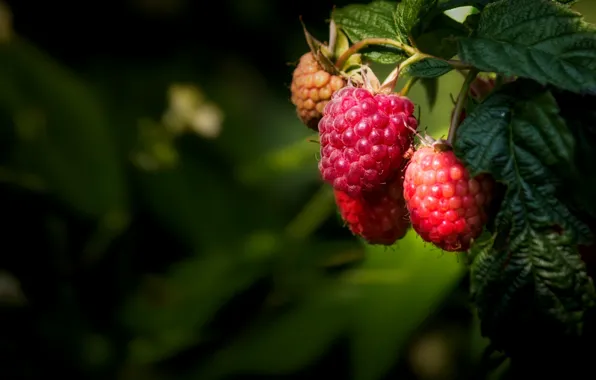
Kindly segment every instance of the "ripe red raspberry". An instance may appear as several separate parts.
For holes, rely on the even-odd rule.
[[[364,193],[361,197],[353,198],[341,190],[334,190],[335,199],[342,218],[352,233],[361,237],[371,244],[391,245],[396,241],[404,237],[410,225],[403,194],[402,176],[397,176],[394,180],[372,192]]]
[[[310,128],[316,131],[318,130],[318,123],[322,116],[322,111],[334,92],[345,86],[345,82],[340,76],[332,75],[324,70],[322,66],[316,61],[312,53],[308,52],[302,56],[298,64],[293,73],[293,77],[291,85],[291,101],[296,107],[296,111],[298,116],[303,123]]]
[[[417,120],[413,117],[414,105],[408,98],[397,94],[373,94],[366,89],[347,86],[336,92],[325,108],[319,126],[321,150],[321,158],[318,166],[324,181],[330,183],[337,190],[342,191],[353,197],[359,197],[362,192],[371,191],[395,176],[404,161],[404,155],[413,142],[413,132],[417,127]]]
[[[406,169],[404,177],[404,195],[413,229],[419,234],[424,241],[430,242],[446,251],[465,251],[469,249],[471,241],[480,235],[487,220],[487,215],[486,211],[492,198],[493,180],[489,175],[482,174],[474,178],[470,178],[468,171],[452,150],[441,151],[434,147],[425,146],[418,149],[414,154]]]

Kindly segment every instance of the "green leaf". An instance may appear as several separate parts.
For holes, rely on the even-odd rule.
[[[122,319],[135,336],[130,345],[132,360],[139,363],[150,363],[170,356],[205,339],[205,326],[215,314],[230,298],[249,286],[264,272],[266,260],[270,257],[266,253],[270,251],[270,247],[260,248],[261,253],[247,252],[241,256],[218,252],[178,262],[164,277],[150,278],[123,310]]]
[[[568,184],[565,180],[567,173],[575,164],[575,142],[561,115],[556,101],[551,92],[532,81],[519,79],[492,94],[471,113],[458,129],[455,145],[456,151],[474,175],[481,172],[488,172],[508,187],[497,217],[497,232],[492,243],[481,247],[472,269],[472,292],[482,320],[483,333],[491,338],[500,348],[511,349],[523,346],[527,351],[535,338],[542,336],[548,331],[549,336],[578,336],[581,332],[583,314],[594,302],[594,289],[576,249],[577,243],[591,240],[590,231],[571,212],[561,193],[561,189]]]
[[[596,160],[596,111],[593,106],[596,101],[596,97],[581,95],[554,89],[554,95],[561,110],[561,114],[574,137],[576,142],[575,157],[575,165],[568,168],[568,174],[567,179],[569,188],[575,189],[572,193],[567,193],[567,202],[573,205],[576,213],[586,214],[596,219],[596,199],[593,194],[596,187],[596,179],[593,173]]]
[[[560,337],[576,337],[581,336],[585,311],[593,307],[596,295],[592,281],[586,274],[585,267],[569,236],[553,233],[539,232],[528,223],[527,227],[506,243],[506,247],[499,248],[489,247],[479,254],[472,269],[472,295],[478,307],[483,335],[488,335],[496,348],[504,348],[511,352],[527,350],[531,347],[545,349],[544,344],[549,344],[548,349],[558,346]]]
[[[567,206],[558,197],[562,184],[562,180],[569,167],[574,165],[574,155],[575,143],[573,137],[560,116],[556,101],[550,92],[531,81],[518,79],[515,83],[503,86],[503,90],[493,93],[469,115],[458,129],[455,145],[456,152],[468,166],[474,175],[481,172],[490,172],[496,180],[507,184],[507,191],[497,218],[497,226],[506,226],[510,224],[514,236],[526,229],[528,225],[540,230],[547,229],[557,226],[571,234],[578,241],[589,241],[590,234],[585,225],[572,215]]]
[[[443,60],[439,59],[431,58],[427,58],[413,64],[408,68],[407,73],[412,76],[416,77],[425,78],[435,78],[443,75],[447,73],[452,70],[452,66],[447,62]]]
[[[474,31],[477,30],[480,20],[480,13],[474,13],[467,16],[463,23],[463,25]]]
[[[433,18],[423,33],[416,37],[416,46],[421,52],[435,56],[440,58],[449,59],[456,55],[458,50],[457,38],[462,38],[470,35],[471,29],[454,20],[445,14],[441,14]]]
[[[482,9],[489,4],[499,0],[438,0],[438,9],[443,11],[457,8],[467,6],[473,6],[481,10]]]
[[[339,8],[334,9],[332,13],[332,17],[336,24],[348,37],[353,43],[366,38],[389,38],[407,44],[409,43],[407,35],[402,34],[395,18],[396,2],[384,1],[374,1],[368,4],[354,4]],[[404,53],[394,47],[386,46],[376,46],[366,49],[365,56],[369,59],[381,63],[388,64],[395,63],[401,60],[405,57]]]
[[[17,172],[29,173],[38,178],[44,189],[79,212],[94,217],[111,219],[126,212],[128,200],[123,170],[116,151],[102,107],[85,84],[38,49],[22,40],[17,39],[0,47],[0,109],[14,121],[14,132],[16,139],[12,148],[9,166]],[[119,229],[123,225],[115,223],[112,228]]]
[[[313,160],[316,155],[320,151],[320,147],[316,141],[318,138],[317,134],[312,136],[313,142],[302,139],[272,152],[267,152],[257,157],[253,160],[242,164],[235,169],[238,177],[244,182],[251,185],[257,185],[271,178],[278,180],[283,175],[294,176],[297,172],[306,170],[313,167]]]
[[[406,353],[407,343],[416,330],[455,286],[465,272],[463,261],[453,256],[442,256],[440,250],[427,245],[411,230],[406,236],[390,248],[367,245],[368,256],[363,265],[343,275],[341,279],[352,286],[348,293],[356,296],[351,314],[353,318],[352,374],[354,380],[375,380],[383,378],[391,367]]]
[[[438,97],[438,91],[439,83],[438,78],[424,78],[420,81],[425,90],[429,105],[431,111],[436,104]]]
[[[272,205],[259,200],[262,195],[257,190],[245,188],[239,184],[224,157],[204,141],[192,138],[185,139],[181,138],[176,144],[180,158],[177,165],[165,169],[153,170],[139,170],[134,173],[139,185],[143,190],[139,196],[139,204],[148,209],[150,213],[159,220],[181,241],[196,252],[228,245],[230,242],[227,236],[239,237],[255,229],[279,222]],[[232,218],[226,210],[234,210]],[[193,153],[201,150],[201,157]],[[236,196],[240,192],[244,197]],[[249,198],[253,202],[245,202]]]
[[[199,370],[194,378],[209,379],[221,379],[223,375],[240,374],[278,375],[292,373],[304,368],[321,356],[327,351],[336,338],[347,331],[349,311],[349,301],[341,295],[345,288],[336,283],[320,288],[303,302],[294,305],[277,316],[264,317],[229,346],[215,354],[207,367]]]
[[[483,71],[499,72],[508,75],[531,78],[542,84],[548,83],[566,90],[583,93],[596,92],[596,27],[585,22],[580,14],[563,5],[547,0],[501,0],[486,7],[481,14],[478,28],[474,37],[461,39],[459,53],[461,60],[471,64]]]
[[[434,18],[426,31],[416,38],[416,44],[418,49],[422,52],[438,58],[449,59],[456,55],[458,46],[456,40],[459,37],[464,37],[468,36],[470,31],[466,27],[443,14]],[[441,76],[452,70],[451,65],[440,59],[428,58],[408,66],[405,72],[409,75],[424,78],[431,78]]]
[[[403,36],[410,36],[417,37],[421,31],[418,26],[425,21],[425,16],[429,15],[433,11],[434,11],[438,0],[401,0],[397,5],[394,16],[395,21],[400,34]]]

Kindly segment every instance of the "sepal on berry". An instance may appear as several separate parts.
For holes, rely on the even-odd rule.
[[[319,41],[313,36],[308,32],[304,23],[300,20],[302,24],[303,28],[304,35],[310,50],[316,62],[321,66],[323,70],[333,75],[339,75],[340,71],[336,68],[333,61],[335,57],[334,52],[327,46],[323,43]]]

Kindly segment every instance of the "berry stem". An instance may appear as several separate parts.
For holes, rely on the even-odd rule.
[[[339,57],[335,63],[335,67],[340,70],[348,59],[354,54],[362,49],[371,45],[390,45],[396,47],[411,56],[417,53],[417,49],[414,48],[405,44],[389,38],[369,38],[358,41],[354,44]]]
[[[456,131],[460,123],[461,119],[461,114],[469,92],[470,87],[472,83],[476,77],[478,73],[478,69],[471,69],[467,74],[457,99],[450,126],[447,141],[451,145],[453,145],[455,139]]]
[[[407,67],[414,63],[418,62],[428,57],[428,56],[422,53],[416,53],[403,61],[389,74],[381,86],[381,90],[385,91],[387,93],[393,92],[399,78],[399,74]]]
[[[285,233],[288,238],[295,240],[301,240],[306,238],[317,229],[334,210],[334,198],[332,188],[325,183],[313,196],[304,207],[285,228]]]
[[[474,68],[472,65],[470,65],[458,60],[446,60],[446,62],[450,64],[454,69],[459,70],[470,70]],[[442,58],[438,58],[430,56],[429,57],[440,59]]]
[[[400,95],[405,96],[407,96],[411,88],[420,78],[418,77],[411,77],[404,85],[400,91]]]

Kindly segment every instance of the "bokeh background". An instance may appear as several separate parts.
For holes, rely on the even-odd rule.
[[[356,1],[324,1],[222,0],[210,2],[183,0],[137,0],[71,3],[17,0],[0,2],[0,379],[39,379],[51,376],[82,379],[160,380],[165,379],[472,379],[487,378],[489,371],[502,361],[481,357],[487,342],[479,335],[478,322],[469,301],[465,257],[444,253],[422,243],[412,232],[391,248],[366,246],[344,227],[336,212],[330,188],[320,183],[317,168],[318,145],[308,140],[316,138],[297,118],[288,93],[293,66],[307,50],[299,15],[315,38],[327,41],[330,10]],[[459,73],[449,73],[438,82],[440,94],[432,108],[423,86],[416,85],[409,94],[419,107],[421,127],[436,137],[446,133],[453,100],[463,79]],[[576,6],[592,21],[596,20],[595,3],[587,0]],[[377,76],[386,75],[392,67],[378,67]],[[507,370],[506,361],[492,378]]]

